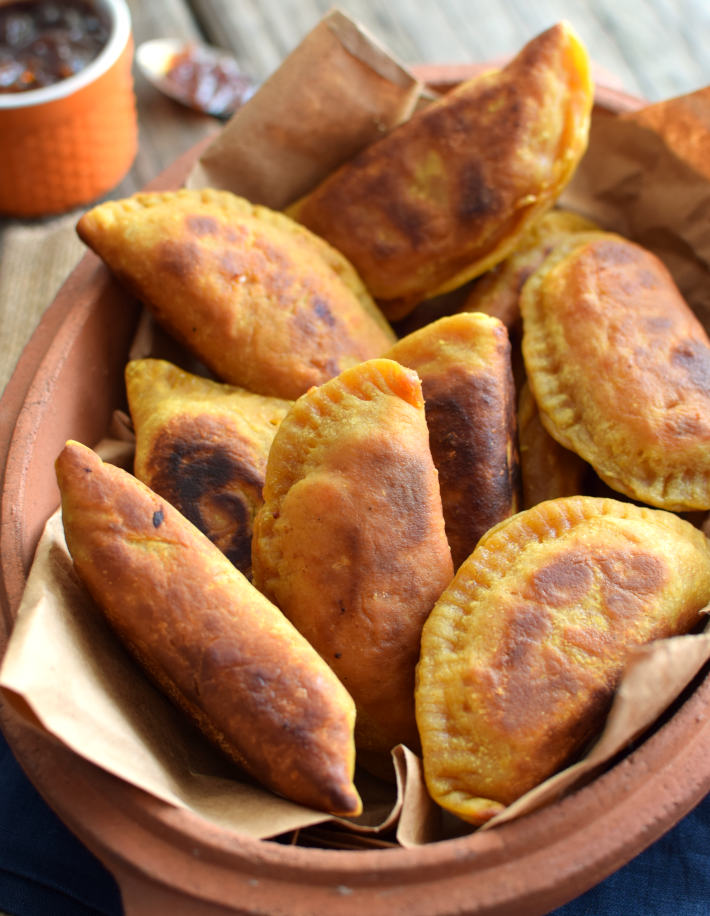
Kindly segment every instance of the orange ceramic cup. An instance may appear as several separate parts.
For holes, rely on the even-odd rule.
[[[0,214],[24,217],[54,214],[88,203],[114,187],[130,168],[137,149],[137,128],[131,69],[133,49],[130,16],[125,0],[94,0],[95,6],[111,26],[108,41],[97,57],[78,73],[47,87],[21,92],[0,94]]]

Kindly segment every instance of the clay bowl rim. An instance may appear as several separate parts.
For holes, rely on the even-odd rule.
[[[673,716],[642,744],[591,783],[559,802],[496,829],[413,849],[344,851],[288,846],[245,837],[207,823],[195,815],[164,804],[105,773],[24,724],[3,703],[0,715],[7,737],[31,780],[66,823],[114,872],[124,893],[147,882],[205,905],[226,906],[230,900],[264,913],[273,892],[288,890],[292,913],[309,912],[316,896],[334,913],[359,913],[366,904],[374,913],[428,912],[513,913],[524,899],[529,916],[545,912],[584,891],[640,852],[686,814],[710,790],[710,723],[704,714],[710,694],[710,678],[703,679]],[[58,365],[82,328],[83,317],[77,295],[105,269],[88,253],[61,289],[26,348],[0,403],[0,460],[2,464],[2,528],[0,532],[4,622],[0,645],[4,648],[27,574],[22,545],[22,482],[30,453],[35,447],[39,413],[50,408],[34,395],[56,377]],[[431,85],[444,89],[474,72],[470,65],[418,67],[419,75]],[[643,101],[616,89],[597,88],[597,105],[613,114],[637,109]],[[156,187],[175,187],[209,139],[178,160],[152,184]],[[422,885],[435,886],[444,909],[419,909],[432,901],[428,894],[422,903]],[[305,905],[297,893],[305,880],[309,888]],[[333,886],[350,891],[333,898]],[[387,887],[383,910],[378,894]]]

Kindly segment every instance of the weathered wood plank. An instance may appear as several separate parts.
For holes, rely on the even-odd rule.
[[[494,58],[514,53],[524,42],[559,19],[568,18],[584,40],[595,62],[616,76],[627,90],[655,100],[695,89],[710,82],[710,5],[701,0],[637,0],[621,3],[615,0],[539,0],[535,3],[515,2],[493,6],[486,0],[391,0],[387,4],[366,0],[341,0],[337,6],[359,21],[405,63],[462,62]],[[210,40],[234,49],[244,67],[263,80],[306,32],[332,5],[326,0],[299,2],[275,0],[243,0],[238,5],[225,0],[193,0],[193,9]]]
[[[139,150],[132,170],[112,196],[130,193],[142,187],[169,163],[211,131],[219,128],[214,120],[189,110],[168,99],[154,89],[134,67],[134,81],[139,117]],[[181,0],[151,0],[150,4],[134,0],[129,0],[136,44],[154,37],[167,36],[200,41],[203,36],[188,5]]]

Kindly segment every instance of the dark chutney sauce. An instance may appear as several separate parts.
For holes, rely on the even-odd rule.
[[[39,0],[39,2],[16,2],[0,6],[0,93],[14,93],[41,88],[58,82],[84,69],[99,53],[109,40],[109,30],[105,21],[91,4],[82,0],[65,0],[54,2],[50,0]]]
[[[173,93],[195,109],[213,114],[230,115],[254,93],[254,82],[240,70],[237,62],[226,56],[217,58],[197,45],[188,45],[180,52],[172,56],[163,78]]]

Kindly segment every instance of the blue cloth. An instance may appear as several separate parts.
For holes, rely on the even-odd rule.
[[[53,814],[23,774],[6,743],[0,734],[0,912],[23,916],[122,916],[119,891],[113,878],[100,863]],[[634,860],[587,893],[554,911],[554,916],[708,916],[710,912],[710,800],[710,796],[672,830]]]
[[[123,913],[118,887],[112,876],[63,824],[45,803],[21,770],[4,738],[0,734],[0,912],[23,916],[119,916]]]
[[[693,811],[640,855],[599,884],[575,900],[555,910],[553,916],[708,916],[710,912],[710,796],[707,796]]]

